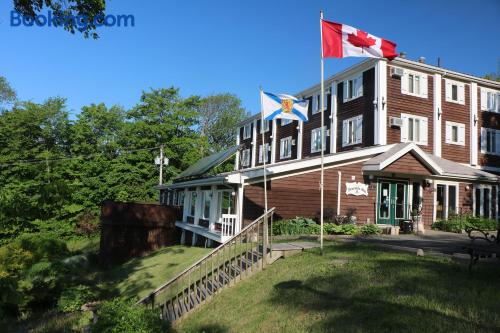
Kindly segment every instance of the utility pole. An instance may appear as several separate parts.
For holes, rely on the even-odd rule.
[[[163,145],[161,145],[160,148],[160,164],[159,162],[160,167],[159,180],[159,185],[162,185],[163,179],[163,162],[164,158],[163,153]]]

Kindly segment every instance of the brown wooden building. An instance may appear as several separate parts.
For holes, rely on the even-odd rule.
[[[325,168],[325,207],[336,214],[354,216],[357,222],[398,225],[401,220],[419,216],[420,227],[429,227],[433,222],[463,212],[490,218],[500,218],[500,83],[401,58],[390,61],[383,59],[371,59],[361,62],[326,80],[325,130],[321,131],[320,88],[319,84],[300,92],[296,96],[309,99],[309,121],[304,123],[280,120],[268,121],[262,126],[259,113],[245,121],[235,130],[237,147],[235,171],[207,178],[204,172],[181,176],[172,184],[160,189],[169,193],[168,202],[185,206],[183,220],[178,222],[179,227],[212,240],[220,242],[263,212],[263,158],[267,164],[269,207],[276,207],[277,217],[317,216],[319,211],[319,180],[321,135],[326,135]]]

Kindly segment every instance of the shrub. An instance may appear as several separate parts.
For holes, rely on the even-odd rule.
[[[83,285],[76,285],[78,286],[68,288],[62,291],[61,295],[57,303],[57,307],[59,311],[64,312],[71,312],[80,310],[81,306],[89,302],[96,300],[97,296],[97,293],[93,292],[91,288],[87,286]]]
[[[148,333],[163,332],[164,328],[157,312],[148,308],[141,306],[136,306],[130,301],[119,298],[116,298],[103,303],[98,311],[98,321],[92,328],[92,332],[105,333]]]
[[[340,233],[342,234],[349,235],[353,235],[357,233],[358,233],[358,228],[353,224],[344,224],[340,226],[342,227],[341,228]]]
[[[432,228],[435,229],[450,232],[454,232],[459,233],[463,230],[470,228],[474,228],[484,230],[497,230],[498,222],[492,219],[483,218],[479,217],[475,217],[468,214],[461,215],[455,215],[451,217],[447,220],[440,220],[433,223]]]
[[[365,225],[360,228],[360,232],[364,235],[380,234],[383,231],[377,225],[373,224],[368,224],[366,225]]]
[[[286,220],[281,220],[273,223],[273,231],[272,229],[274,235],[297,235],[314,234],[318,234],[320,229],[319,225],[311,219],[302,217],[295,217],[297,218]]]

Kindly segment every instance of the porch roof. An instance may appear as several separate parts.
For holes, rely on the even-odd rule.
[[[400,143],[383,153],[365,162],[363,167],[363,171],[382,171],[387,167],[405,155],[410,153],[426,167],[432,171],[433,175],[458,178],[477,180],[492,181],[496,182],[500,181],[500,177],[496,175],[468,166],[433,155],[425,152],[414,143]]]

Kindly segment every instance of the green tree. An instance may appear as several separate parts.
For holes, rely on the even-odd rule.
[[[33,19],[46,7],[52,11],[53,15],[64,29],[74,34],[77,30],[86,37],[98,38],[98,34],[95,32],[96,28],[94,23],[96,19],[100,22],[104,18],[105,4],[105,0],[13,0],[15,10],[25,16]],[[67,20],[66,17],[70,17],[85,18],[84,21],[72,20]]]
[[[491,73],[486,75],[482,78],[486,79],[500,82],[500,74]]]
[[[15,101],[16,99],[16,93],[15,91],[10,85],[6,78],[2,76],[0,76],[0,106],[5,103],[11,103]]]
[[[235,144],[235,129],[238,123],[248,117],[248,112],[242,107],[240,99],[236,95],[226,93],[209,96],[202,98],[198,110],[199,114],[198,116],[201,136],[206,138],[209,145],[209,153],[217,152],[227,148]],[[204,150],[201,154],[205,154]]]

